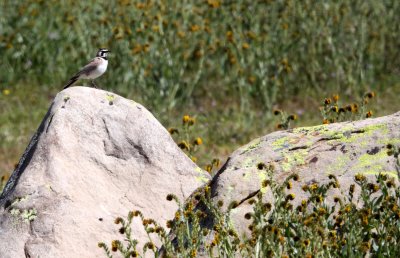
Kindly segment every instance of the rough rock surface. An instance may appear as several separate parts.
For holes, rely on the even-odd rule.
[[[164,199],[168,193],[174,193],[181,199],[185,199],[197,188],[209,180],[209,176],[194,164],[176,145],[162,125],[141,105],[106,91],[82,87],[75,87],[64,90],[57,95],[42,123],[30,143],[0,198],[0,258],[29,257],[104,257],[104,251],[96,246],[99,241],[104,241],[109,244],[111,240],[119,237],[118,229],[113,220],[118,216],[125,217],[128,211],[139,209],[144,215],[164,224],[166,220],[173,218],[177,207]],[[140,221],[134,220],[134,235],[142,244],[148,240]]]
[[[246,232],[249,221],[244,219],[244,214],[253,210],[247,200],[260,191],[262,182],[267,178],[266,170],[258,170],[258,164],[262,163],[267,166],[272,165],[275,169],[271,179],[277,182],[282,182],[293,173],[298,173],[300,180],[286,193],[294,193],[296,197],[293,203],[296,207],[306,196],[305,192],[301,190],[301,186],[311,184],[315,182],[325,183],[329,180],[327,175],[332,174],[336,176],[341,187],[331,192],[327,202],[332,202],[333,196],[348,192],[350,184],[354,183],[354,177],[358,172],[372,178],[381,173],[397,178],[400,170],[395,157],[387,155],[386,145],[390,143],[400,145],[400,112],[392,115],[373,119],[300,128],[284,131],[275,132],[255,140],[235,151],[224,166],[214,177],[210,184],[213,201],[223,200],[225,210],[232,201],[237,201],[240,205],[231,211],[234,224],[241,233]],[[266,192],[264,198],[270,200],[271,196]],[[356,186],[356,195],[359,190]]]

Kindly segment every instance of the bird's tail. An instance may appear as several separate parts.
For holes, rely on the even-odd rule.
[[[79,75],[76,75],[72,77],[64,87],[64,89],[68,88],[70,86],[74,83],[79,79]]]

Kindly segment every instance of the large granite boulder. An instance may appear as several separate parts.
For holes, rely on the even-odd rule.
[[[215,204],[221,199],[224,204],[223,209],[226,210],[231,203],[235,202],[239,204],[235,209],[231,210],[231,218],[238,231],[247,234],[250,221],[244,218],[245,213],[252,211],[252,207],[247,200],[255,196],[259,191],[264,191],[264,200],[273,203],[272,196],[268,189],[262,187],[262,182],[271,176],[264,167],[274,167],[272,178],[275,182],[281,183],[290,175],[294,173],[299,174],[299,181],[294,183],[292,188],[287,193],[294,193],[296,197],[292,202],[295,208],[302,200],[307,198],[308,194],[302,190],[302,186],[317,183],[327,183],[329,174],[335,175],[341,188],[332,189],[327,200],[328,204],[332,202],[333,197],[348,193],[350,185],[354,183],[354,176],[361,173],[371,180],[378,174],[386,174],[397,180],[400,169],[396,157],[388,155],[387,144],[400,145],[400,112],[389,116],[353,122],[348,122],[300,128],[284,131],[275,132],[254,140],[248,144],[235,151],[209,184],[212,195],[212,200]],[[212,229],[212,219],[205,224]],[[359,194],[360,188],[355,187],[355,195]]]
[[[167,220],[173,218],[177,207],[164,200],[167,194],[172,193],[183,199],[187,198],[193,191],[209,180],[208,174],[195,165],[177,146],[162,125],[142,105],[106,91],[82,87],[75,87],[64,90],[58,94],[8,182],[0,198],[0,258],[29,257],[103,257],[105,252],[96,245],[101,241],[108,243],[118,237],[114,220],[118,216],[124,216],[131,210],[141,209],[145,217],[150,217],[164,225]],[[133,220],[133,235],[143,245],[148,239],[139,220]]]

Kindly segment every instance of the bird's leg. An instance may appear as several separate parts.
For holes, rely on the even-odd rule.
[[[97,88],[98,88],[94,81],[95,80],[91,80],[91,83],[92,87]]]

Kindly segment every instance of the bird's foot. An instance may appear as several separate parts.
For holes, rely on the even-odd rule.
[[[97,90],[98,87],[92,79],[91,82],[92,87],[96,88]]]

